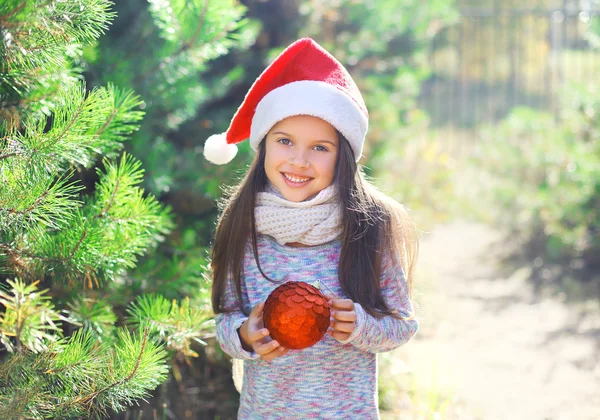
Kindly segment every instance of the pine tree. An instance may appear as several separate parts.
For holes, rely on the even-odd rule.
[[[6,351],[0,352],[0,418],[99,418],[122,410],[145,397],[167,378],[172,354],[194,356],[193,343],[210,334],[214,326],[204,287],[196,296],[161,296],[149,282],[131,275],[141,258],[151,261],[155,251],[175,227],[173,211],[141,188],[144,176],[141,162],[123,150],[124,144],[141,126],[145,111],[151,114],[157,112],[146,99],[134,94],[127,82],[120,88],[107,81],[104,86],[87,89],[83,77],[89,57],[98,52],[97,41],[115,18],[110,0],[4,0],[0,5],[0,305],[0,340]],[[172,46],[178,43],[169,27],[179,28],[190,36],[176,53],[178,72],[201,64],[188,62],[205,50],[204,60],[212,60],[240,41],[232,38],[208,40],[207,33],[238,30],[242,8],[225,16],[205,7],[208,1],[149,1],[152,21]],[[167,263],[170,270],[177,266],[176,257]],[[135,283],[135,293],[121,293]]]
[[[237,58],[251,46],[258,33],[259,25],[245,17],[246,9],[238,0],[130,0],[114,3],[117,16],[106,35],[100,38],[93,53],[83,52],[86,59],[86,79],[97,86],[112,82],[136,92],[144,101],[145,118],[124,148],[141,161],[145,170],[143,187],[171,206],[177,220],[177,227],[161,246],[161,251],[150,258],[140,258],[139,263],[130,273],[130,283],[114,291],[119,294],[132,296],[149,290],[169,298],[193,295],[209,301],[210,286],[204,278],[204,268],[207,264],[208,248],[217,213],[215,199],[221,195],[222,185],[231,182],[232,173],[248,164],[243,158],[250,155],[249,149],[228,167],[218,167],[207,162],[202,155],[203,142],[211,135],[225,130],[238,102],[222,98],[238,85],[244,74],[243,65],[237,63]],[[228,108],[213,106],[219,101],[228,103]]]

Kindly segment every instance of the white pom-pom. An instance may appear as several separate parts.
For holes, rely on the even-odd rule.
[[[212,135],[206,140],[203,153],[205,158],[209,161],[215,164],[220,165],[228,163],[236,156],[238,148],[235,144],[227,144],[225,133],[220,134]]]

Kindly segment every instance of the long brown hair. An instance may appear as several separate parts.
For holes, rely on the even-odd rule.
[[[383,254],[389,252],[393,263],[402,267],[406,278],[409,296],[412,296],[413,271],[418,249],[418,231],[408,215],[406,208],[376,189],[366,178],[361,168],[356,163],[353,151],[347,140],[338,131],[339,145],[334,182],[338,189],[343,208],[342,213],[343,232],[341,239],[342,246],[338,269],[338,276],[342,290],[349,298],[358,303],[370,314],[377,317],[388,315],[403,318],[386,305],[381,292],[380,281]],[[211,258],[211,266],[213,274],[212,305],[215,313],[225,312],[222,299],[228,281],[233,281],[238,301],[242,302],[241,281],[244,255],[248,239],[252,240],[252,247],[257,265],[264,277],[268,279],[261,268],[258,252],[254,213],[257,193],[263,191],[268,181],[264,166],[266,152],[264,139],[259,146],[258,151],[245,176],[239,184],[228,192],[225,199],[220,203],[222,211],[217,224]]]

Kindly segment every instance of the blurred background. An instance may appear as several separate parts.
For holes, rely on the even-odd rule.
[[[600,79],[600,1],[596,0],[362,0],[150,0],[115,1],[116,17],[95,43],[84,47],[76,61],[89,88],[110,83],[134,91],[141,99],[145,115],[138,130],[124,142],[124,149],[140,160],[144,169],[143,188],[172,210],[174,229],[156,249],[142,257],[126,275],[127,281],[108,290],[124,301],[143,293],[158,293],[171,300],[190,296],[208,304],[210,285],[205,276],[210,243],[223,186],[236,184],[254,155],[244,143],[234,161],[226,166],[212,166],[201,157],[205,138],[224,131],[253,81],[280,51],[299,37],[311,36],[345,65],[361,89],[370,113],[370,126],[363,164],[375,184],[409,208],[423,235],[414,295],[422,328],[414,339],[400,349],[380,356],[380,403],[383,419],[597,419],[600,415]],[[174,352],[167,381],[158,387],[149,401],[112,417],[165,419],[234,418],[239,398],[231,379],[231,364],[208,332],[205,346],[194,344],[195,353]],[[93,166],[74,175],[91,192],[98,177]]]
[[[283,47],[301,36],[313,37],[347,66],[363,93],[371,114],[365,165],[377,185],[407,206],[424,234],[415,298],[421,309],[421,333],[408,346],[381,358],[380,399],[385,418],[463,418],[592,419],[600,415],[600,326],[597,315],[600,280],[600,132],[599,1],[563,0],[395,1],[246,1],[213,31],[206,20],[199,33],[206,38],[199,63],[182,62],[160,50],[166,33],[182,46],[190,40],[171,20],[149,11],[146,2],[126,2],[116,5],[117,19],[100,42],[88,73],[93,84],[111,82],[132,87],[147,103],[145,123],[127,147],[144,162],[146,187],[173,206],[180,220],[170,246],[185,253],[181,263],[192,266],[208,244],[216,216],[214,200],[221,195],[221,186],[235,183],[253,155],[246,147],[230,166],[214,167],[202,160],[202,143],[210,134],[223,132],[252,82]],[[210,382],[195,360],[193,372],[165,387],[162,402],[179,418],[205,410],[227,418],[233,412],[238,396],[231,386],[224,357],[210,346],[203,369],[223,368]],[[231,49],[220,55],[220,37],[231,39]],[[215,393],[200,392],[207,387]]]

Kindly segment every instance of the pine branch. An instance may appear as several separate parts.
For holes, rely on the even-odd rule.
[[[149,69],[138,75],[134,79],[132,84],[136,85],[144,84],[150,76],[154,76],[157,72],[168,64],[177,62],[177,60],[194,47],[198,41],[202,32],[210,4],[209,0],[204,0],[203,7],[193,33],[188,40],[182,42],[178,41],[178,47],[174,52],[164,57],[157,63]],[[207,45],[216,44],[227,36],[230,32],[239,27],[239,22],[233,20],[229,22],[219,31],[209,39],[205,40],[198,48],[199,51]],[[194,63],[196,68],[200,67],[202,61]],[[203,61],[207,61],[212,57],[206,56]],[[180,19],[183,19],[184,12],[182,10]]]
[[[74,325],[81,326],[92,333],[100,341],[110,340],[110,335],[114,328],[114,324],[119,320],[113,311],[110,303],[103,299],[94,299],[81,295],[72,302],[68,304],[68,309],[64,311],[67,321]]]
[[[23,2],[14,10],[1,17],[5,22],[4,26],[12,23],[14,30],[10,34],[6,57],[7,62],[32,70],[48,64],[56,64],[56,59],[61,59],[63,52],[61,47],[69,43],[78,43],[87,44],[98,38],[106,28],[107,23],[114,17],[114,13],[109,12],[110,4],[107,0],[87,1],[86,8],[74,2],[60,2],[56,1],[38,2]]]
[[[201,338],[206,338],[211,334],[214,321],[212,312],[207,306],[192,303],[188,297],[179,302],[174,300],[170,303],[162,295],[140,295],[130,306],[127,310],[127,321],[129,325],[140,327],[150,327],[150,331],[155,333],[174,350],[180,351],[187,356],[191,355],[197,357],[197,353],[191,350],[190,341],[193,340],[205,345]]]
[[[83,83],[74,83],[55,95],[54,101],[63,105],[55,111],[50,130],[46,130],[47,121],[24,121],[27,128],[26,134],[14,133],[13,140],[21,143],[24,157],[30,158],[44,159],[44,163],[50,168],[62,168],[66,164],[86,167],[93,163],[96,154],[103,154],[108,157],[117,149],[121,148],[121,142],[127,139],[131,133],[139,128],[137,122],[141,120],[144,113],[135,109],[141,105],[142,101],[130,91],[122,91],[109,84],[107,88],[96,88],[87,97]]]
[[[184,49],[180,49],[177,53],[170,56],[150,71],[146,72],[135,79],[134,82],[145,82],[148,77],[155,74],[159,67],[161,68],[168,62],[175,63],[178,58],[182,57],[184,52],[188,51],[191,48],[186,48]],[[205,42],[204,46],[211,44],[216,44],[226,38],[226,37],[231,31],[237,27],[237,22],[231,22],[209,40]],[[159,89],[155,89],[154,93],[158,98],[167,94],[168,84],[161,84]],[[202,60],[195,63],[195,66],[200,67],[203,62],[207,61],[214,57],[206,56]],[[161,115],[165,116],[169,113],[166,111]]]
[[[84,85],[73,80],[81,77],[70,67],[81,58],[81,49],[99,36],[114,15],[108,12],[110,0],[57,1],[29,1],[7,0],[0,3],[0,20],[4,47],[0,63],[0,112],[11,121],[0,124],[0,270],[11,268],[28,279],[48,277],[69,282],[78,279],[90,282],[100,278],[113,279],[136,265],[137,257],[162,240],[172,227],[169,210],[137,186],[144,180],[141,164],[125,153],[118,162],[111,163],[121,149],[124,141],[138,128],[143,115],[140,97],[110,85],[87,92]],[[13,283],[11,291],[0,291],[0,340],[13,351],[0,366],[0,418],[98,418],[109,409],[118,411],[144,397],[164,379],[168,368],[164,361],[167,353],[150,336],[153,327],[146,325],[134,335],[113,327],[117,317],[105,308],[108,304],[76,302],[64,316],[54,312],[49,298],[35,284]],[[103,157],[104,170],[91,197],[79,196],[82,186],[69,183],[75,169],[94,165],[99,155]],[[190,47],[174,44],[184,51],[197,43],[203,31],[208,5],[206,0],[196,31],[190,39]],[[77,322],[85,327],[62,340],[58,320]],[[170,326],[162,320],[158,329],[174,328],[176,337],[187,337],[191,332],[182,326]],[[54,281],[54,292],[61,294],[61,285]],[[198,328],[204,328],[207,322],[204,317]]]
[[[37,110],[42,103],[46,106],[61,98],[60,91],[64,89],[64,84],[60,75],[61,71],[65,73],[65,69],[60,70],[49,66],[42,69],[36,69],[29,72],[22,72],[14,71],[10,74],[2,74],[0,69],[0,75],[5,80],[0,84],[0,88],[9,93],[2,97],[0,95],[0,110],[4,110],[8,113],[12,111],[20,117],[20,119],[25,119],[30,110]],[[49,108],[48,112],[44,111],[43,114],[49,113]]]
[[[163,59],[155,64],[154,67],[143,73],[138,75],[133,81],[134,86],[144,83],[150,75],[151,77],[167,63],[173,59],[178,57],[191,48],[197,40],[201,32],[209,2],[209,0],[204,0],[203,8],[199,18],[197,28],[190,40],[182,42],[180,47],[172,54],[163,58]]]
[[[72,250],[69,255],[68,259],[71,259],[72,259],[75,254],[81,245],[87,234],[87,230],[88,229],[84,230],[79,240],[76,245]],[[66,262],[68,260],[67,259],[63,259],[62,262]]]
[[[131,373],[127,377],[113,383],[96,392],[89,396],[84,397],[81,401],[89,405],[100,395],[109,390],[117,386],[130,381],[133,378],[139,367],[141,359],[145,349],[148,336],[149,332],[149,328],[147,326],[144,331],[143,339],[140,352],[137,358],[135,366]]]
[[[12,11],[4,15],[0,16],[0,22],[4,23],[8,21],[11,17],[18,13],[26,6],[26,2],[24,1]]]
[[[38,207],[39,205],[43,200],[49,193],[47,189],[41,196],[36,199],[32,206],[22,211],[20,211],[10,208],[0,208],[0,212],[5,212],[9,214],[24,215],[29,213]]]
[[[72,170],[56,180],[44,170],[44,164],[37,157],[33,157],[30,162],[20,161],[8,162],[4,165],[0,162],[0,179],[8,180],[0,192],[0,229],[21,232],[33,229],[33,233],[38,233],[45,228],[59,229],[67,225],[72,216],[73,207],[80,204],[76,194],[84,188],[67,181],[72,175]]]
[[[105,207],[101,210],[99,214],[95,216],[97,218],[104,217],[109,211],[113,205],[117,194],[119,191],[119,187],[121,182],[121,178],[117,178],[114,187],[112,188],[112,192],[109,200]]]
[[[99,343],[90,331],[79,329],[69,339],[65,338],[54,343],[47,352],[36,354],[25,352],[12,354],[0,367],[0,417],[7,418],[16,416],[20,418],[95,418],[106,417],[108,408],[118,411],[134,403],[137,399],[147,397],[149,392],[164,380],[168,368],[165,362],[166,352],[150,340],[148,331],[139,331],[139,339],[123,329],[117,330],[119,341],[115,343]]]
[[[5,244],[0,244],[0,249],[5,249],[6,253],[10,254],[14,256],[18,256],[25,257],[30,259],[35,260],[48,264],[66,263],[69,262],[69,259],[62,257],[49,257],[41,255],[37,255],[26,250],[14,248],[9,246]],[[86,267],[91,268],[91,265]],[[75,252],[71,252],[72,255]]]
[[[191,39],[187,42],[183,43],[180,49],[179,53],[180,53],[192,47],[197,41],[203,27],[205,17],[208,6],[209,0],[204,0],[203,8],[201,14],[199,18],[198,24],[195,32]]]
[[[136,257],[161,240],[172,227],[168,209],[163,208],[153,196],[143,197],[143,190],[136,186],[142,182],[143,176],[140,162],[133,159],[125,152],[117,167],[104,158],[106,173],[98,172],[100,179],[97,185],[95,194],[83,208],[70,212],[69,217],[56,231],[38,230],[35,241],[23,239],[18,247],[8,244],[2,246],[14,260],[16,255],[27,260],[27,270],[40,276],[50,272],[54,277],[70,281],[84,276],[97,282],[97,275],[101,266],[104,277],[111,280],[120,270],[135,266]]]
[[[102,152],[108,157],[121,146],[119,142],[137,129],[137,125],[132,123],[141,119],[143,112],[131,110],[142,102],[129,91],[122,92],[110,85],[105,89],[96,89],[86,98],[81,84],[75,84],[63,95],[74,98],[69,102],[65,99],[72,109],[64,107],[56,112],[52,128],[45,133],[45,121],[38,122],[34,125],[29,124],[26,134],[17,133],[7,136],[16,147],[5,148],[8,152],[0,156],[0,180],[3,173],[11,173],[10,177],[14,182],[8,184],[8,188],[0,193],[1,212],[10,216],[25,216],[33,213],[32,218],[41,216],[35,212],[38,207],[52,208],[67,196],[61,195],[61,188],[68,188],[64,192],[74,193],[75,186],[59,182],[53,186],[49,183],[53,175],[50,171],[58,171],[65,163],[87,165],[95,162],[93,158],[96,152]],[[43,183],[47,185],[46,189],[34,195]],[[23,161],[14,161],[10,158],[18,157],[23,155]],[[51,227],[52,216],[43,221]],[[24,220],[16,218],[14,222],[15,226]],[[20,201],[27,206],[19,208]],[[46,200],[51,192],[53,196]]]
[[[16,156],[20,154],[16,152],[11,153],[2,155],[0,155],[0,160],[13,156]]]
[[[110,125],[111,123],[115,118],[118,112],[118,108],[113,108],[113,110],[109,116],[106,121],[99,130],[95,133],[96,138],[100,137],[106,130]]]
[[[15,350],[11,343],[9,337],[14,337],[16,342],[16,351],[20,353],[23,349],[23,341],[28,349],[34,352],[39,352],[46,349],[46,343],[57,339],[55,335],[60,336],[60,330],[56,323],[60,317],[55,311],[49,297],[45,295],[49,289],[40,291],[36,288],[39,281],[27,285],[19,279],[7,280],[12,289],[6,292],[0,290],[0,304],[5,307],[5,311],[0,320],[0,340],[10,352]]]
[[[101,35],[114,15],[109,10],[112,3],[108,0],[85,0],[85,8],[82,3],[52,0],[46,1],[32,0],[14,4],[0,4],[0,20],[3,31],[3,53],[0,62],[0,91],[9,93],[0,97],[0,109],[6,110],[6,114],[12,114],[22,119],[29,115],[49,114],[51,110],[62,105],[57,102],[60,96],[51,95],[53,87],[64,87],[78,75],[72,74],[62,77],[66,71],[72,71],[71,64],[75,54],[81,55],[81,46],[89,44]],[[39,91],[45,91],[48,95],[38,95]]]
[[[117,179],[116,184],[114,188],[109,202],[106,206],[101,212],[94,216],[95,219],[103,218],[108,211],[109,211],[113,204],[119,188],[120,179]],[[82,233],[76,245],[72,250],[69,256],[69,259],[73,257],[85,238],[88,232],[88,228],[86,228]],[[61,261],[66,262],[66,258]]]
[[[62,130],[62,131],[59,135],[58,133],[57,139],[63,139],[81,114],[85,104],[85,101],[81,101],[77,109],[70,117],[67,124]]]
[[[51,97],[55,98],[55,95],[46,95],[44,96],[30,96],[26,98],[19,98],[18,100],[11,102],[0,101],[0,109],[7,109],[7,112],[17,109],[26,105],[31,105],[38,104]]]

